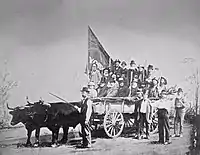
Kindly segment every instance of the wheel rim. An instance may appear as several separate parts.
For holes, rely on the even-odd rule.
[[[115,110],[112,110],[110,111],[105,115],[104,120],[104,129],[107,135],[112,138],[118,137],[122,132],[124,127],[124,119],[122,113],[119,112]]]
[[[149,132],[152,134],[156,133],[158,130],[158,121],[157,112],[156,112],[154,113],[153,114],[152,119],[152,123],[151,121]]]
[[[124,120],[124,131],[122,132],[127,133],[133,132],[135,127],[135,123],[134,119],[128,118],[125,117]]]

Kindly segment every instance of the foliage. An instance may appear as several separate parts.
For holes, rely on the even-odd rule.
[[[2,128],[6,126],[8,126],[9,122],[8,124],[9,117],[8,112],[6,106],[6,105],[8,102],[10,96],[10,92],[13,88],[17,86],[17,82],[9,79],[9,75],[11,75],[7,72],[5,73],[1,73],[0,76],[0,128]]]

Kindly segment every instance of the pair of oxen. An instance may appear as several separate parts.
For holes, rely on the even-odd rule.
[[[35,141],[34,146],[38,146],[39,144],[40,128],[45,127],[47,127],[51,132],[52,130],[52,144],[56,146],[59,142],[63,144],[67,142],[68,135],[68,131],[69,127],[71,127],[75,128],[78,124],[82,122],[82,118],[81,115],[75,106],[80,106],[80,102],[75,102],[67,103],[63,102],[45,103],[44,101],[40,100],[37,102],[32,103],[27,100],[27,104],[24,106],[20,106],[13,108],[9,107],[7,103],[7,107],[10,111],[9,112],[12,116],[11,124],[12,126],[16,125],[20,122],[24,124],[27,131],[27,136],[28,136],[26,144],[26,146],[32,146],[30,139],[33,131],[36,130],[35,133]],[[63,129],[63,135],[62,139],[58,142],[58,136],[60,127],[64,128]]]

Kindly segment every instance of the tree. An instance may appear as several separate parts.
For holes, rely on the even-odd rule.
[[[192,87],[190,90],[191,90],[191,91],[194,95],[194,102],[195,110],[196,114],[200,113],[199,98],[199,91],[200,83],[199,74],[199,70],[198,65],[195,65],[196,60],[193,58],[186,58],[181,62],[185,64],[191,65],[194,70],[192,74],[192,75],[187,76],[186,79]]]
[[[7,72],[3,73],[0,73],[0,127],[2,127],[8,125],[8,123],[9,117],[6,105],[8,102],[10,96],[10,92],[13,88],[17,86],[17,82],[9,79],[9,75],[11,75]]]

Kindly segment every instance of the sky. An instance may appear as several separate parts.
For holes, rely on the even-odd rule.
[[[56,101],[57,99],[49,95],[48,92],[54,93],[69,101],[80,99],[80,90],[87,80],[84,71],[87,60],[87,30],[89,24],[105,49],[110,54],[113,59],[119,58],[128,62],[133,58],[138,64],[143,63],[146,59],[149,64],[152,64],[159,68],[163,76],[167,77],[169,84],[176,84],[183,85],[185,76],[189,75],[196,66],[200,66],[200,12],[199,8],[200,4],[200,0],[125,0],[121,1],[111,0],[56,0],[2,0],[0,3],[0,71],[4,73],[6,69],[10,74],[9,78],[18,82],[18,87],[12,90],[9,102],[11,106],[21,105],[25,104],[25,97],[28,96],[31,101],[36,101],[41,97],[46,101]],[[196,60],[194,65],[188,65],[180,63],[186,57],[190,57]]]

